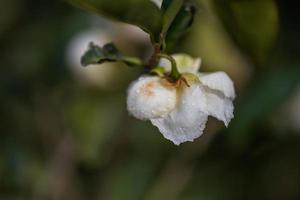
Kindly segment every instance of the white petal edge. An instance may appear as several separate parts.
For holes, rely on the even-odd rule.
[[[234,84],[233,83],[229,76],[224,72],[223,72],[219,71],[221,72],[207,73],[198,73],[199,78],[203,85],[207,86],[212,89],[220,91],[227,97],[233,99],[234,99],[236,95],[235,94]]]
[[[175,59],[178,69],[178,71],[181,73],[190,73],[197,74],[198,70],[199,71],[201,63],[201,59],[199,58],[194,58],[186,54],[174,54],[171,56]],[[165,67],[166,72],[167,71],[171,71],[171,65],[170,61],[164,58],[162,58],[161,60],[160,58],[159,66]]]
[[[160,117],[169,113],[175,108],[176,104],[176,89],[170,86],[164,84],[164,83],[159,77],[155,76],[143,76],[135,81],[129,86],[127,100],[127,108],[130,113],[135,117],[142,120],[147,120],[147,119]]]
[[[155,119],[151,119],[152,124],[157,127],[166,139],[171,140],[174,144],[178,145],[184,142],[192,141],[202,135],[205,128],[208,116],[206,113],[202,112],[202,110],[205,110],[206,104],[206,97],[204,91],[200,85],[196,84],[192,86],[184,88],[181,95],[180,99],[178,101],[177,109],[176,109],[164,117]]]
[[[229,123],[234,116],[233,112],[234,108],[232,101],[232,99],[225,97],[221,92],[216,90],[212,90],[208,88],[206,88],[207,107],[206,108],[207,114],[212,116],[218,119],[218,120],[223,121],[226,127],[227,127]]]

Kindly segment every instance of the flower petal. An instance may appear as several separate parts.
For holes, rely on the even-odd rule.
[[[226,127],[227,127],[229,123],[234,116],[233,113],[234,107],[232,101],[232,99],[225,97],[223,93],[217,90],[212,90],[208,88],[206,88],[207,105],[206,110],[208,115],[210,115],[218,119],[218,120],[223,121]]]
[[[128,90],[127,104],[127,108],[130,113],[135,117],[139,119],[143,120],[160,117],[167,114],[175,108],[176,104],[176,89],[166,84],[163,80],[156,76],[142,76],[131,84]]]
[[[174,144],[178,145],[181,143],[188,141],[192,141],[202,135],[204,129],[206,124],[208,115],[202,111],[206,106],[206,97],[202,88],[199,84],[195,84],[191,86],[184,88],[178,102],[177,109],[173,111],[164,117],[159,118],[155,119],[151,119],[152,124],[158,128],[165,138],[171,140]]]
[[[195,59],[190,56],[186,54],[175,54],[171,56],[175,59],[178,69],[178,71],[181,73],[191,73],[196,74],[198,71],[200,67],[201,63],[201,59],[199,58],[197,58]],[[159,66],[161,66],[166,68],[166,71],[171,71],[171,63],[167,59],[163,58],[161,60],[160,58]]]
[[[199,78],[203,85],[207,86],[212,89],[220,91],[227,97],[233,99],[235,98],[235,92],[233,83],[229,76],[226,73],[222,72],[217,72],[213,73],[200,73],[198,74]]]

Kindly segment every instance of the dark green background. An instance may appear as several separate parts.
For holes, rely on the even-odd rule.
[[[1,0],[0,15],[0,193],[0,200],[50,199],[57,200],[103,199],[122,200],[146,199],[227,200],[240,199],[293,200],[300,199],[300,130],[294,126],[297,121],[289,120],[288,116],[300,106],[292,107],[292,97],[299,93],[300,64],[299,51],[299,6],[287,1],[277,1],[280,27],[277,38],[264,62],[255,60],[255,49],[249,50],[247,45],[236,45],[236,33],[226,32],[220,20],[218,21],[220,33],[212,32],[200,37],[205,41],[218,41],[219,36],[226,39],[231,48],[217,42],[207,46],[195,40],[208,30],[201,23],[209,13],[222,14],[220,10],[203,6],[200,2],[196,23],[182,41],[177,41],[173,52],[184,51],[203,58],[203,71],[224,70],[234,79],[237,90],[235,117],[228,129],[211,117],[204,135],[193,143],[185,143],[177,147],[167,140],[148,122],[140,121],[128,116],[126,109],[126,90],[130,82],[138,77],[142,70],[120,66],[120,72],[110,84],[115,86],[110,90],[86,83],[75,75],[66,64],[66,51],[72,37],[82,31],[95,27],[111,33],[102,23],[91,25],[90,20],[103,21],[61,1]],[[122,50],[141,57],[148,55],[147,41],[128,41],[125,33],[124,37],[112,38],[121,44]],[[230,54],[232,50],[238,55],[240,66],[226,66],[232,57],[221,57]],[[218,53],[213,51],[209,48],[220,48],[224,52]],[[213,62],[225,63],[214,67]],[[252,14],[256,14],[255,8]],[[225,28],[231,27],[225,24]]]

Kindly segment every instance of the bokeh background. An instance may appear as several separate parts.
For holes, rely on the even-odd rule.
[[[139,121],[128,115],[126,108],[126,90],[131,81],[140,76],[141,70],[126,67],[121,64],[106,64],[101,66],[81,67],[79,61],[89,42],[93,41],[100,45],[112,41],[124,52],[146,59],[151,55],[151,48],[148,36],[135,27],[106,20],[73,7],[62,1],[10,0],[1,0],[0,13],[0,162],[0,199],[7,200],[79,200],[83,199],[128,200],[140,199],[153,200],[195,199],[208,200],[258,199],[271,200],[300,200],[300,72],[299,7],[296,1],[277,1],[269,7],[268,2],[261,7],[250,3],[240,16],[253,17],[255,22],[264,22],[266,18],[261,13],[267,13],[271,23],[262,24],[253,30],[253,24],[242,21],[243,17],[236,16],[244,27],[242,32],[238,29],[239,21],[231,24],[223,15],[222,10],[214,5],[212,0],[200,0],[195,22],[190,31],[174,45],[173,52],[185,52],[203,59],[202,71],[214,71],[221,70],[227,72],[234,81],[237,92],[235,103],[235,117],[227,130],[221,122],[210,118],[203,136],[192,143],[185,143],[177,147],[165,138],[148,122]],[[266,29],[269,33],[256,40]],[[254,40],[241,38],[240,34],[248,36]]]

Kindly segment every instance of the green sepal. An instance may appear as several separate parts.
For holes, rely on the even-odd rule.
[[[159,66],[154,68],[149,72],[157,75],[160,77],[164,77],[164,76],[166,72],[164,67],[161,67]]]

